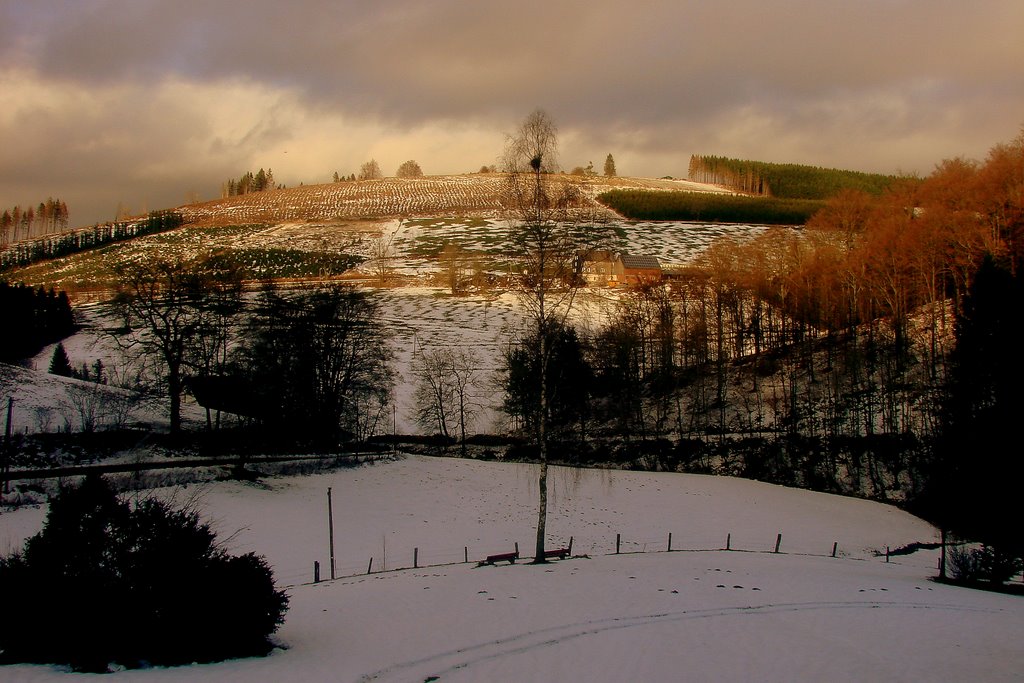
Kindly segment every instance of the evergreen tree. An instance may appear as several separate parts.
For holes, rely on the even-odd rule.
[[[615,164],[612,154],[609,153],[606,158],[604,165],[604,175],[607,177],[613,177],[617,175]]]
[[[120,499],[102,477],[88,476],[79,488],[64,488],[52,499],[43,530],[25,543],[24,551],[0,559],[0,584],[5,588],[5,608],[19,618],[0,620],[0,664],[26,662],[71,664],[77,670],[104,671],[111,662],[131,667],[148,664],[171,665],[268,653],[268,637],[282,622],[289,598],[275,588],[272,572],[262,557],[252,554],[231,557],[221,547],[215,534],[192,507],[176,508],[154,497],[131,503]]]
[[[52,374],[65,377],[74,377],[75,373],[72,367],[68,356],[62,343],[58,343],[54,349],[49,367],[49,373]]]
[[[1024,326],[1019,314],[1024,308],[1024,283],[1020,274],[1015,275],[988,255],[975,275],[956,322],[956,346],[951,356],[952,367],[946,403],[944,427],[936,445],[936,465],[922,496],[916,501],[919,512],[958,536],[988,545],[1004,560],[1024,557],[1024,540],[1017,522],[1019,482],[1024,478],[1024,462],[1011,444],[1017,440],[1016,426],[1024,408],[1019,388],[1024,384],[1024,359],[1018,349]]]

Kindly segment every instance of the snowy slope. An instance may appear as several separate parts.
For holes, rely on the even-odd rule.
[[[553,468],[550,546],[574,539],[574,552],[590,556],[538,567],[521,564],[479,568],[462,562],[467,545],[471,561],[517,544],[529,555],[536,497],[536,466],[411,457],[313,477],[269,479],[261,485],[218,483],[160,495],[200,495],[202,507],[237,552],[256,550],[268,556],[280,583],[290,585],[292,607],[278,637],[284,647],[268,658],[171,669],[124,672],[113,680],[340,681],[531,681],[561,681],[1019,680],[1024,667],[1019,635],[1024,627],[1022,599],[934,584],[935,551],[884,559],[884,548],[935,540],[935,529],[904,512],[874,503],[748,481],[704,476]],[[18,540],[40,528],[41,510],[22,510],[0,514],[0,542]],[[332,488],[338,579],[310,585],[314,559],[328,576],[327,487]],[[0,669],[2,680],[49,681],[67,677],[49,667],[17,666]],[[623,554],[614,556],[615,534],[621,534]],[[411,568],[415,547],[425,568]],[[665,553],[669,531],[678,552]],[[780,554],[772,553],[778,532],[783,534]],[[839,557],[829,558],[833,542],[839,542]],[[733,552],[722,551],[729,533]],[[365,575],[371,556],[375,573]],[[386,550],[388,571],[380,572]]]

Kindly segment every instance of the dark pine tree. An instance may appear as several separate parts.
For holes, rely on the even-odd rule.
[[[62,343],[58,343],[54,350],[49,367],[49,373],[52,374],[65,377],[73,377],[75,374],[66,351]]]
[[[1021,390],[1024,385],[1024,357],[1019,350],[1024,328],[1024,281],[988,256],[977,271],[956,321],[956,345],[951,357],[952,364],[944,414],[944,426],[936,445],[936,465],[918,503],[919,512],[955,535],[987,545],[1004,560],[1024,557],[1024,537],[1018,524],[1020,484],[1024,479],[1024,461],[1014,445],[1019,438],[1017,426],[1024,412]]]

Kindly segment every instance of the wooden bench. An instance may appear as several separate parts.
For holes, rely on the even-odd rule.
[[[566,547],[544,551],[544,559],[556,558],[560,560],[563,560],[572,555],[573,537],[570,537],[568,546]]]
[[[569,556],[571,551],[567,546],[566,548],[562,548],[549,550],[544,550],[544,559],[556,558],[560,560],[564,560]]]
[[[503,562],[507,561],[511,564],[515,564],[515,562],[519,557],[519,552],[517,550],[513,552],[496,554],[487,556],[484,560],[479,561],[477,566],[493,565],[499,562]]]

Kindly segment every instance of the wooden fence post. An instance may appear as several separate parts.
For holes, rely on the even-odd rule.
[[[941,549],[939,563],[939,579],[946,580],[946,559],[947,537],[945,527],[941,531]]]
[[[372,564],[373,560],[372,556],[369,561],[367,572],[367,574],[370,574],[372,569]]]
[[[886,563],[889,563],[890,559],[890,549],[888,545],[886,547]]]
[[[328,505],[329,539],[330,565],[330,576],[333,581],[335,578],[335,568],[334,537],[333,516],[332,493],[331,487],[328,487],[327,493]]]
[[[620,554],[621,536],[621,534],[617,534],[616,537],[616,547],[615,554]]]
[[[782,536],[781,532],[777,536],[774,552],[777,553],[775,554],[779,553],[782,537]]]
[[[414,549],[414,569],[418,569],[418,547],[417,547],[415,548]]]
[[[319,561],[314,561],[314,583],[320,583],[320,565]]]
[[[727,540],[726,549],[727,551],[731,551],[731,532],[727,534]]]
[[[0,496],[0,503],[3,499],[2,494],[6,494],[10,490],[8,476],[12,451],[11,443],[12,425],[13,403],[13,397],[9,397],[8,401],[4,442],[2,448],[2,466],[0,466],[0,471],[3,475],[4,479]]]
[[[672,551],[672,534],[673,533],[669,532],[668,537],[668,542],[667,551],[670,552]]]
[[[469,562],[468,557],[468,546],[464,546],[464,562],[467,563]]]
[[[835,558],[837,554],[837,551],[838,541],[834,542],[831,554],[831,558]]]
[[[571,558],[572,554],[573,543],[574,539],[573,536],[570,536],[570,538],[568,546],[568,554]]]

